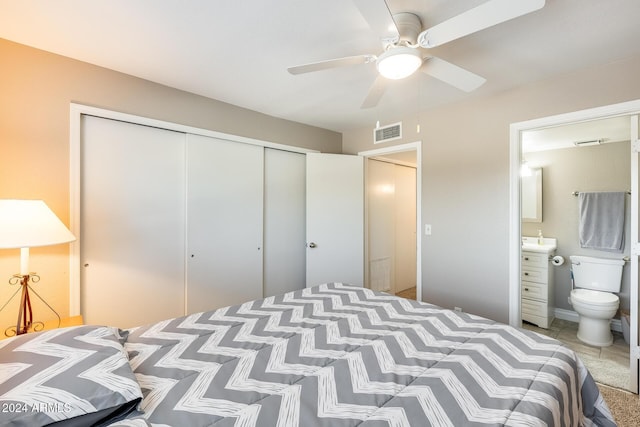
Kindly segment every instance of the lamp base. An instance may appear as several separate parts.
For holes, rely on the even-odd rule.
[[[58,324],[60,324],[61,319],[58,313],[31,287],[29,283],[39,283],[40,277],[34,273],[29,274],[16,274],[9,279],[10,285],[21,285],[4,305],[0,308],[0,312],[4,309],[11,300],[16,296],[18,292],[21,292],[21,300],[17,320],[15,327],[11,326],[4,330],[5,336],[10,337],[27,333],[31,330],[35,332],[44,329],[44,323],[39,321],[33,322],[33,313],[31,303],[31,296],[30,291],[38,298],[55,314],[58,319]]]

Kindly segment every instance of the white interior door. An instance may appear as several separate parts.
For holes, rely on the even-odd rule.
[[[187,314],[243,303],[263,296],[262,274],[263,264],[262,238],[263,234],[263,147],[223,140],[215,138],[189,134],[187,140]]]
[[[364,158],[359,156],[332,154],[311,153],[307,155],[307,206],[306,210],[307,242],[307,260],[306,283],[307,287],[329,282],[340,282],[363,286],[364,282]]]
[[[184,161],[185,134],[141,125],[83,115],[81,126],[81,187],[80,208],[81,228],[80,232],[81,252],[81,310],[85,323],[113,325],[124,328],[137,326],[184,314],[184,202],[185,198]]]
[[[640,188],[639,160],[640,152],[639,124],[637,114],[630,117],[631,123],[631,133],[630,138],[631,144],[631,207],[630,211],[631,221],[631,232],[632,246],[630,260],[631,269],[630,278],[630,369],[631,376],[630,383],[631,392],[638,393],[639,389],[639,363],[640,359],[639,334],[640,329],[638,312],[639,310],[639,300],[638,296],[639,284],[640,231],[639,227],[640,205],[639,207],[640,200],[639,196]]]

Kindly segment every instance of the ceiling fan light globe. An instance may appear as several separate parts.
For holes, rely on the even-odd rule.
[[[402,79],[411,75],[422,65],[422,59],[417,50],[407,47],[397,47],[389,50],[380,55],[376,62],[376,66],[380,74],[384,77],[395,80]]]

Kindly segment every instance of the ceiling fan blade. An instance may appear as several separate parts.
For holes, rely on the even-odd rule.
[[[498,24],[532,12],[542,8],[545,4],[545,0],[489,0],[489,1],[467,11],[422,32],[418,37],[418,43],[421,47],[428,48],[432,48]]]
[[[436,57],[425,57],[421,71],[431,76],[457,88],[466,92],[471,92],[486,82],[486,79],[462,68],[458,66]]]
[[[387,4],[384,0],[353,0],[355,4],[373,31],[383,40],[390,39],[396,39],[400,36],[397,28]]]
[[[384,94],[386,90],[389,80],[380,75],[378,75],[376,79],[370,88],[368,93],[361,107],[362,109],[366,109],[375,107],[378,103]]]
[[[334,59],[290,67],[287,69],[289,73],[295,75],[312,72],[328,69],[341,67],[368,63],[376,60],[375,55],[360,55],[358,56],[353,56]]]

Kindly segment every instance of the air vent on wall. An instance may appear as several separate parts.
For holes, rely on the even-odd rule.
[[[588,146],[599,145],[603,143],[605,139],[595,139],[593,140],[575,141],[574,144],[577,147],[584,146]]]
[[[374,130],[374,144],[385,142],[402,138],[402,122],[396,123],[381,127],[376,127]]]

